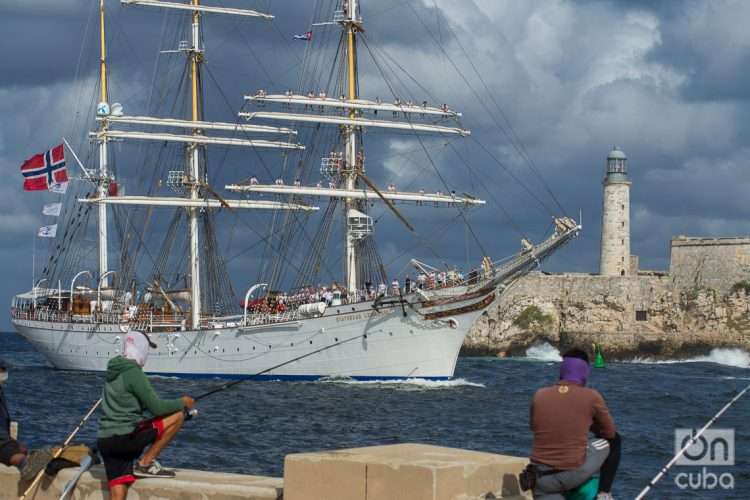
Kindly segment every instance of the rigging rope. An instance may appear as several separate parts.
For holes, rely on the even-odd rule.
[[[444,187],[448,192],[452,192],[447,182],[432,158],[421,137],[418,133],[413,133],[414,137],[418,140],[430,164]],[[384,71],[373,53],[370,49],[366,38],[363,33],[361,36],[363,43],[372,57],[374,63],[392,94],[393,98],[399,98]],[[487,255],[487,253],[477,236],[472,226],[466,217],[462,207],[456,207],[462,218],[469,229],[475,241],[484,255]],[[407,118],[411,124],[411,119]]]
[[[497,119],[495,115],[489,108],[479,94],[447,52],[440,42],[435,37],[431,30],[422,19],[413,5],[409,4],[409,7],[432,39],[466,85],[472,92],[476,98],[496,125],[506,137],[522,159],[526,161],[532,171],[538,173],[529,161],[528,157],[523,154],[518,146],[507,131]],[[555,215],[538,197],[534,196],[537,201],[543,205],[550,215]],[[553,194],[553,199],[560,207],[564,215],[565,212]],[[552,192],[542,178],[540,178],[547,190]],[[496,105],[503,115],[504,115],[495,101]],[[471,61],[466,53],[467,60]],[[497,161],[494,155],[491,155]]]
[[[568,215],[531,158],[526,149],[513,128],[508,117],[499,104],[490,90],[484,79],[458,37],[450,25],[450,23],[446,23],[447,28],[455,40],[462,52],[465,58],[482,84],[487,94],[504,121],[507,127],[508,134],[503,127],[499,127],[521,158],[525,160],[532,171],[536,175],[563,215]],[[437,0],[433,0],[436,7],[438,9]]]
[[[486,184],[480,182],[479,184],[482,188],[503,213],[506,218],[516,232],[523,238],[528,239],[526,235],[516,223],[510,214],[504,206],[495,196],[493,192],[488,188]],[[450,146],[456,155],[464,164],[469,172],[478,178],[478,176],[464,156],[460,154],[452,144]]]

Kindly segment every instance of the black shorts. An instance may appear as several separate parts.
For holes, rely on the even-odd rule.
[[[163,418],[155,418],[139,424],[135,431],[129,434],[97,439],[97,446],[104,462],[109,488],[120,484],[129,485],[136,481],[133,471],[133,462],[140,457],[146,447],[154,443],[164,432]]]
[[[10,467],[10,461],[13,456],[17,454],[21,454],[22,450],[21,446],[19,442],[13,439],[11,439],[4,441],[0,441],[0,463]]]

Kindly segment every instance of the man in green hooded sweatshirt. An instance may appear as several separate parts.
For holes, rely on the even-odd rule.
[[[156,394],[143,371],[151,342],[144,333],[133,331],[126,336],[122,355],[111,359],[108,364],[102,399],[102,409],[97,436],[97,446],[103,458],[112,500],[125,500],[130,486],[139,477],[175,477],[175,472],[162,467],[156,459],[160,453],[175,436],[184,423],[184,410],[193,408],[194,400],[188,396],[171,400],[162,400]],[[146,420],[145,410],[153,417]]]

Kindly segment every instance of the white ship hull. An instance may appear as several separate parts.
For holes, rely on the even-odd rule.
[[[412,308],[391,305],[374,309],[371,302],[331,307],[320,317],[255,326],[221,327],[196,331],[151,332],[150,337],[159,347],[150,353],[145,369],[148,373],[168,376],[240,378],[254,375],[297,358],[301,358],[264,374],[259,378],[279,380],[312,380],[324,377],[349,377],[362,380],[414,378],[447,379],[453,376],[457,358],[465,336],[474,321],[491,301],[493,294],[481,300],[476,298],[430,309],[454,311],[465,305],[474,310],[454,315],[441,315],[440,319],[427,319]],[[109,360],[119,354],[127,327],[115,324],[40,321],[15,317],[13,322],[18,333],[29,341],[55,368],[71,370],[104,371]]]

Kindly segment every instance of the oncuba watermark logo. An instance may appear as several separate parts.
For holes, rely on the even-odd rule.
[[[684,471],[677,474],[674,479],[676,486],[683,490],[689,489],[694,490],[734,489],[734,477],[731,473],[712,470],[708,467],[727,467],[734,466],[735,460],[734,429],[708,429],[694,441],[697,429],[675,429],[675,453],[677,453],[694,440],[677,461],[675,465],[694,467],[700,467],[696,470]]]

